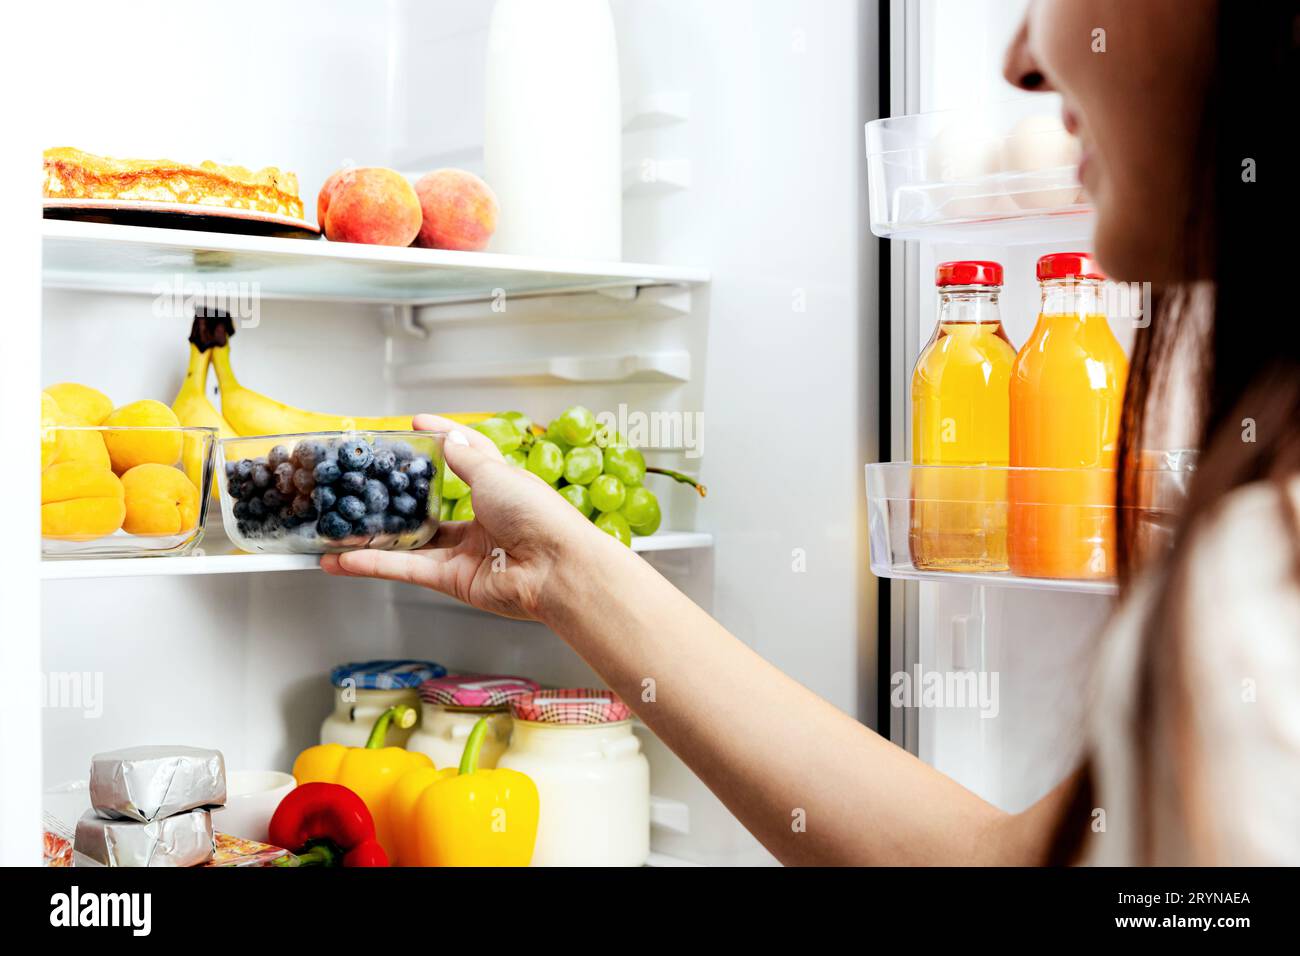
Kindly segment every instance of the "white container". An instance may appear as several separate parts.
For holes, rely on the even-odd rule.
[[[236,837],[267,843],[269,822],[280,803],[296,786],[295,778],[290,774],[278,771],[235,771],[227,773],[227,801],[225,806],[211,810],[214,830]]]
[[[589,724],[549,723],[521,719],[517,707],[510,744],[496,766],[516,770],[529,776],[538,788],[540,803],[538,835],[532,861],[535,866],[642,866],[649,856],[650,802],[649,766],[629,720]]]
[[[607,0],[497,0],[490,23],[486,73],[485,178],[500,199],[500,217],[489,250],[509,254],[600,259],[621,259],[622,165],[621,97],[615,29]]]
[[[408,750],[427,754],[438,769],[458,766],[469,734],[478,719],[486,716],[488,723],[478,762],[480,768],[495,768],[500,757],[505,751],[511,735],[512,719],[508,711],[472,710],[456,710],[423,701],[421,722],[405,745]]]
[[[419,711],[420,700],[417,688],[379,690],[335,687],[335,709],[321,724],[320,739],[321,744],[336,743],[351,747],[364,747],[376,720],[390,706],[405,704]],[[391,723],[384,744],[404,747],[415,729],[419,726],[418,721],[412,728],[403,729]]]

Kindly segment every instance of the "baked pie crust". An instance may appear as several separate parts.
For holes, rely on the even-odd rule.
[[[46,198],[71,199],[137,200],[242,209],[302,219],[303,211],[296,174],[269,167],[257,171],[205,161],[197,166],[162,160],[123,160],[99,156],[68,147],[46,149],[44,156],[45,175],[43,193]]]

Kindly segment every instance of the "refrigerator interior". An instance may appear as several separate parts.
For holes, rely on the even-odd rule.
[[[258,324],[238,330],[231,351],[242,383],[304,409],[360,414],[519,408],[544,421],[570,405],[699,416],[698,444],[653,450],[650,460],[700,473],[710,497],[664,488],[665,528],[709,532],[713,546],[648,553],[644,557],[767,659],[848,713],[873,725],[877,711],[875,581],[868,572],[861,463],[876,459],[877,243],[866,228],[862,125],[877,114],[876,5],[852,0],[819,3],[614,0],[625,117],[624,259],[707,270],[711,280],[680,292],[661,308],[596,296],[554,297],[495,314],[488,305],[416,309],[411,330],[380,304],[283,298],[264,287]],[[481,172],[488,0],[251,3],[182,6],[147,0],[128,18],[103,19],[88,2],[68,16],[96,28],[64,32],[58,69],[43,81],[42,141],[111,155],[272,165],[298,172],[309,219],[321,181],[343,164],[391,166],[413,176],[444,165]],[[597,679],[566,645],[540,625],[495,619],[405,586],[333,579],[311,570],[216,574],[149,573],[129,577],[47,578],[41,583],[42,683],[79,675],[92,692],[75,708],[47,699],[40,715],[42,786],[83,778],[92,753],[147,742],[219,747],[230,769],[288,769],[296,752],[313,743],[333,700],[326,673],[337,662],[389,657],[431,658],[455,669],[526,674],[548,685],[587,685]],[[149,294],[47,286],[42,305],[41,380],[87,382],[121,403],[147,397],[170,403],[184,374],[189,317],[160,317]],[[766,863],[772,859],[680,762],[643,731],[659,809],[651,840],[659,862]],[[675,381],[553,384],[502,367],[560,356],[580,360],[615,355],[678,357]],[[203,37],[193,61],[157,54],[178,37]],[[220,509],[210,509],[208,547],[220,546]],[[481,370],[452,383],[442,374],[452,368]],[[637,173],[648,167],[673,172],[651,183]]]

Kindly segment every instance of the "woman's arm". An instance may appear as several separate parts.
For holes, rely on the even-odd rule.
[[[536,476],[506,464],[482,435],[456,431],[446,444],[447,462],[472,488],[476,520],[443,525],[432,550],[409,553],[360,551],[322,559],[327,573],[387,578],[433,588],[495,613],[542,621],[572,646],[776,857],[790,864],[1027,864],[1040,862],[1059,802],[1059,790],[1022,815],[1007,815],[838,710],[767,663],[718,624],[634,553],[597,529]],[[455,430],[453,423],[420,415],[416,428]]]

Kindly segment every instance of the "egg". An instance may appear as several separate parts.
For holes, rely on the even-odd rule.
[[[1014,175],[1014,184],[1010,186],[1011,196],[1020,208],[1046,209],[1072,205],[1081,199],[1077,176],[1080,149],[1078,141],[1066,131],[1059,117],[1051,114],[1035,114],[1019,120],[1005,141],[1005,169]]]

